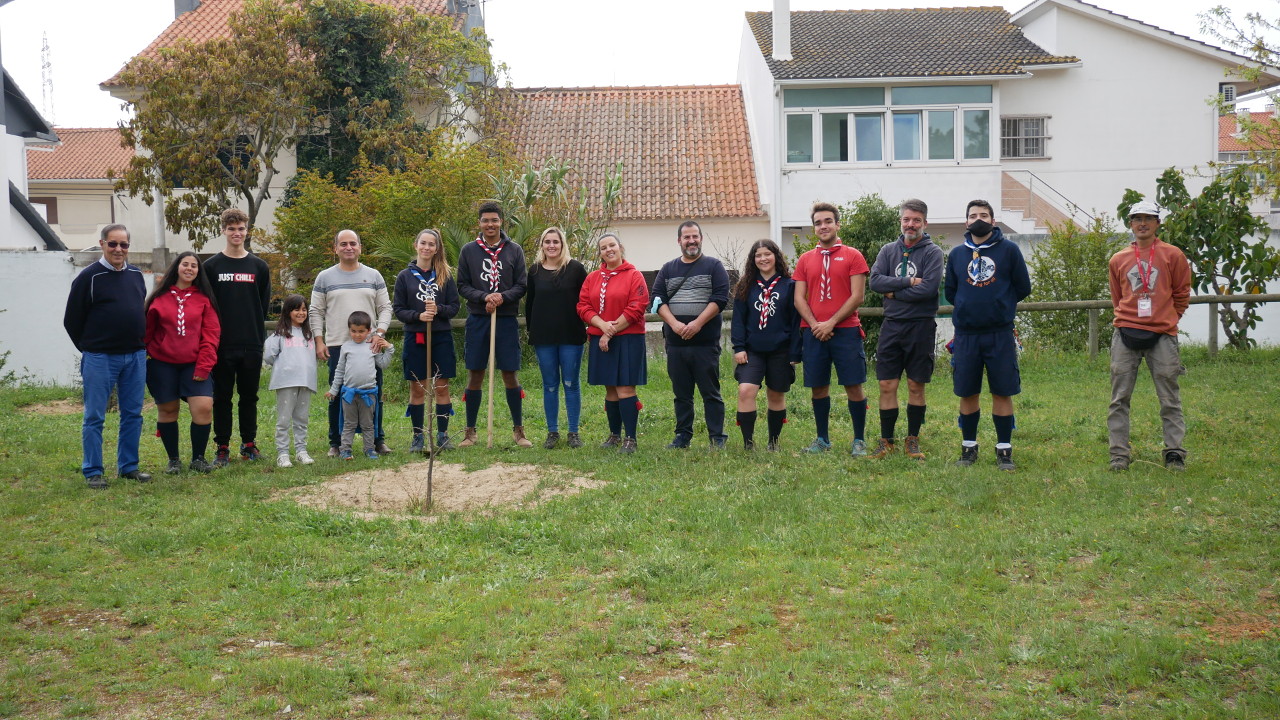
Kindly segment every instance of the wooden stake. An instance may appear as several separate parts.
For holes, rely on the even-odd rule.
[[[491,314],[488,366],[489,379],[488,398],[488,425],[487,448],[493,448],[493,424],[495,380],[495,359],[497,313],[495,309]]]

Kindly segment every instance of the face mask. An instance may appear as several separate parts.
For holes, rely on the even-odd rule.
[[[968,230],[973,237],[983,237],[989,235],[995,227],[992,224],[980,219],[975,221],[968,226]]]

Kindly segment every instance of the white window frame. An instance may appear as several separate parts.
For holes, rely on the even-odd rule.
[[[1052,115],[1004,115],[1000,117],[1000,135],[999,142],[1001,160],[1044,160],[1051,159],[1048,149],[1049,141],[1053,138],[1048,129]],[[1040,133],[1035,135],[1026,135],[1021,133],[1023,121],[1040,121]],[[1039,142],[1040,154],[1026,154],[1025,149],[1027,141]],[[1017,123],[1018,134],[1006,134],[1006,123]],[[1017,154],[1006,154],[1006,143],[1015,143],[1019,150]]]
[[[989,144],[986,158],[964,158],[965,140],[964,121],[966,111],[987,111],[989,118],[995,117],[995,104],[972,104],[904,105],[875,105],[847,107],[798,107],[785,109],[782,126],[783,164],[788,167],[891,167],[897,165],[922,166],[984,165],[999,163],[990,142],[997,136],[988,119],[988,132]],[[932,111],[952,112],[954,116],[954,150],[952,159],[928,159],[928,113]],[[921,152],[920,159],[894,159],[894,128],[893,117],[895,113],[917,113],[920,117],[920,133],[917,139]],[[847,118],[846,142],[853,160],[824,160],[822,116],[845,114]],[[857,160],[856,119],[857,115],[880,115],[882,119],[881,140],[881,157],[877,160]],[[790,153],[787,134],[788,118],[794,115],[809,115],[812,122],[812,160],[808,162],[790,162],[787,158]]]

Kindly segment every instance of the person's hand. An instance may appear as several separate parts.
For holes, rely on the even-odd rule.
[[[884,294],[884,298],[887,299],[894,299],[894,294],[893,292],[889,292]]]
[[[335,396],[334,395],[331,391],[326,391],[325,396],[326,399],[331,399]]]
[[[734,353],[733,359],[737,365],[743,365],[747,363],[747,354],[745,351]]]
[[[489,313],[494,313],[499,306],[503,304],[504,300],[503,296],[499,293],[492,293],[485,296],[486,312]]]
[[[695,319],[695,320],[689,323],[684,326],[684,333],[682,337],[687,340],[691,339],[696,336],[703,326],[702,323]]]
[[[424,310],[420,315],[420,320],[427,322],[431,322],[437,314],[437,309],[435,301],[427,301],[424,305]]]
[[[372,344],[371,351],[375,353],[381,352],[382,349],[390,346],[390,343],[382,336],[375,334],[371,334],[369,342]]]
[[[322,342],[318,342],[316,345],[316,356],[318,360],[328,361],[329,357],[329,353],[326,345]]]
[[[834,323],[830,320],[819,323],[811,329],[815,338],[821,342],[827,342],[834,334]]]
[[[613,322],[608,322],[604,328],[602,328],[602,332],[605,337],[611,338],[618,333],[617,321],[611,321]]]
[[[921,284],[923,281],[923,279],[919,277],[913,277],[910,281],[911,286],[915,286]]]
[[[602,335],[598,343],[599,347],[602,352],[609,352],[609,342],[610,338],[606,335]]]
[[[193,375],[193,381],[198,382],[202,382],[207,378],[204,376],[199,376]]]

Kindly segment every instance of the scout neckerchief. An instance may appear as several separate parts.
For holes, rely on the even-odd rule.
[[[830,275],[830,270],[831,256],[845,246],[838,242],[830,248],[818,248],[823,257],[822,262],[822,272],[820,280],[819,300],[828,300],[832,299],[832,287]]]
[[[436,274],[433,268],[425,279],[416,265],[410,264],[409,269],[419,282],[419,288],[416,297],[424,304],[435,299],[437,289]]]
[[[1133,244],[1137,266],[1137,273],[1141,282],[1142,291],[1138,299],[1137,311],[1139,317],[1150,317],[1152,313],[1152,302],[1150,294],[1150,280],[1153,269],[1155,242],[1151,244],[1149,257],[1145,272],[1140,255],[1140,250],[1137,243]]]
[[[182,337],[186,337],[185,316],[185,302],[190,298],[194,291],[194,288],[189,288],[185,295],[180,295],[175,287],[171,287],[170,292],[176,300],[177,306],[176,323],[178,336]]]
[[[760,312],[759,321],[759,330],[765,330],[769,319],[776,311],[775,303],[777,295],[772,291],[781,279],[780,273],[775,273],[774,278],[766,285],[761,279],[757,278],[756,282],[760,289],[760,297],[757,306]]]
[[[484,264],[480,278],[488,282],[490,291],[494,293],[499,292],[501,264],[498,258],[505,245],[505,239],[500,239],[498,246],[492,249],[484,242],[482,237],[477,237],[477,243],[488,257],[488,262]]]
[[[611,271],[604,267],[600,268],[601,278],[601,283],[599,299],[599,313],[604,314],[605,306],[606,289],[610,279],[619,274],[623,268],[620,264],[619,267]]]
[[[899,277],[907,277],[908,262],[910,255],[916,248],[920,247],[923,241],[929,238],[928,233],[922,233],[921,237],[914,245],[908,246],[905,243],[905,237],[900,235],[900,240],[902,240],[904,245],[900,264],[897,275]]]

